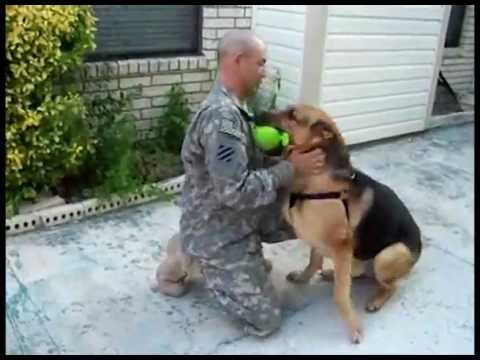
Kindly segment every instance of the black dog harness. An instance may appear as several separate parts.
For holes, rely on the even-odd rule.
[[[342,199],[341,198],[343,192],[328,192],[324,193],[315,193],[311,194],[303,193],[292,193],[290,196],[290,209],[294,206],[297,200],[314,200],[335,199],[341,199],[342,201],[346,211],[347,219],[349,221],[349,216],[348,199],[346,198]]]
[[[335,192],[315,193],[311,194],[301,193],[291,193],[290,198],[289,204],[291,209],[294,206],[297,200],[312,200],[335,199],[341,199],[346,211],[347,220],[349,220],[349,215],[348,198],[342,198],[342,193],[346,193],[348,191],[346,190],[340,192]],[[353,172],[350,178],[353,182],[357,179],[356,172]]]

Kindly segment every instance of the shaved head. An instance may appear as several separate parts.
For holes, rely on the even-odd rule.
[[[238,98],[245,98],[252,95],[256,92],[261,81],[266,75],[265,65],[266,61],[266,48],[264,44],[252,31],[246,30],[232,30],[225,34],[219,44],[218,51],[218,66],[219,76],[224,86],[225,86],[235,93]]]
[[[218,53],[220,63],[226,56],[247,53],[253,50],[264,47],[263,43],[252,31],[246,30],[232,30],[225,34],[219,44]]]

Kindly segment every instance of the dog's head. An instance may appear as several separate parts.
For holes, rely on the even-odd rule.
[[[273,125],[277,126],[285,131],[289,134],[292,143],[289,148],[289,151],[307,152],[320,147],[326,153],[326,163],[332,170],[335,176],[343,178],[349,178],[353,171],[351,166],[349,153],[344,140],[333,119],[325,112],[321,109],[306,105],[291,106],[284,110],[275,111],[268,114],[265,119]]]
[[[306,105],[291,106],[284,110],[279,110],[268,113],[265,117],[265,120],[289,133],[293,146],[311,149],[316,148],[321,148],[325,150],[333,144],[337,143],[342,146],[346,145],[343,138],[330,116],[321,109]]]

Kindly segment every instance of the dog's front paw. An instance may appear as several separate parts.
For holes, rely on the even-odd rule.
[[[360,323],[361,322],[355,321],[350,327],[350,338],[351,342],[355,344],[359,344],[363,336],[363,329]]]
[[[299,284],[308,282],[309,279],[307,278],[306,277],[303,272],[299,271],[294,271],[287,274],[286,279],[291,282]]]
[[[322,279],[325,281],[331,282],[334,281],[334,270],[330,269],[326,270],[322,270],[320,274],[321,274]]]

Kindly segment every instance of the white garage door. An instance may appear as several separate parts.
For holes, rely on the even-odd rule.
[[[325,45],[323,56],[319,97],[319,102],[336,120],[348,143],[356,143],[403,134],[424,129],[430,92],[445,11],[445,6],[437,5],[385,6],[370,5],[366,6],[328,6]]]

